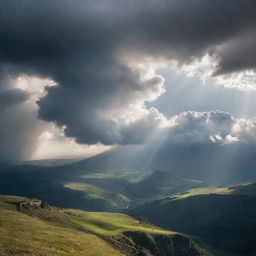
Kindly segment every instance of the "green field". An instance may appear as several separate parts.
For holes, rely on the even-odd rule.
[[[69,216],[72,221],[95,233],[106,235],[114,235],[128,231],[139,231],[149,233],[173,234],[173,232],[167,231],[151,225],[140,221],[130,216],[124,214],[103,212],[99,213],[95,212],[84,212],[84,211],[69,209],[71,210],[64,210],[65,214]]]

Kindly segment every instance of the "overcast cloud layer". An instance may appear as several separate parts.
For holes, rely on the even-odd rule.
[[[57,85],[45,87],[45,92],[37,102],[39,119],[53,123],[62,128],[65,135],[74,139],[80,144],[92,144],[101,143],[107,145],[141,144],[158,136],[162,136],[176,143],[201,143],[207,141],[211,143],[230,143],[255,141],[255,119],[237,119],[230,114],[214,110],[206,113],[188,112],[167,119],[157,108],[145,106],[165,93],[166,87],[163,76],[157,73],[157,62],[168,66],[172,63],[180,67],[189,67],[207,55],[211,60],[203,73],[214,76],[221,76],[224,80],[235,74],[256,69],[256,2],[252,0],[195,0],[191,1],[181,0],[129,0],[125,1],[113,0],[79,0],[75,1],[67,0],[0,0],[0,76],[0,152],[9,151],[2,158],[24,158],[21,153],[23,147],[32,152],[34,146],[26,141],[34,141],[42,131],[42,124],[38,125],[36,118],[27,111],[20,113],[25,103],[32,96],[25,90],[17,89],[13,81],[21,75],[36,76],[54,81]],[[7,142],[14,135],[21,139],[14,140],[15,146]],[[10,117],[15,123],[9,121]]]

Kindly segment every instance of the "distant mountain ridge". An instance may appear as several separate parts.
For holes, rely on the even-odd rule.
[[[256,184],[241,185],[224,188],[217,188],[208,192],[204,188],[200,194],[200,189],[192,190],[186,194],[180,194],[173,195],[142,204],[130,210],[133,214],[144,217],[156,225],[173,230],[200,237],[209,243],[216,247],[238,255],[256,255],[256,249],[255,245],[256,237],[255,233],[256,227],[256,201],[255,190]]]
[[[69,167],[95,172],[105,172],[121,170],[136,170],[143,174],[153,170],[164,170],[187,179],[191,179],[200,180],[209,184],[216,185],[230,185],[256,181],[256,173],[255,168],[256,164],[256,160],[253,154],[256,147],[250,144],[238,145],[227,145],[220,147],[214,144],[203,144],[199,146],[187,145],[162,145],[156,149],[154,145],[149,145],[145,147],[139,145],[133,146],[118,147],[95,156],[75,163],[71,163]]]
[[[91,211],[112,211],[117,212],[125,209],[135,202],[169,194],[175,192],[180,192],[195,187],[200,187],[202,183],[191,180],[181,178],[174,174],[162,171],[153,172],[149,176],[142,172],[130,170],[126,170],[94,171],[84,164],[88,160],[57,166],[46,166],[46,162],[41,166],[38,164],[6,164],[0,167],[0,194],[7,194],[18,195],[41,198],[51,204],[65,208],[79,208]]]

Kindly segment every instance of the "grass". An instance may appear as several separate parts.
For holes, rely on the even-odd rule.
[[[111,256],[119,256],[123,255],[114,249],[104,241],[95,235],[79,231],[71,227],[60,227],[36,217],[31,217],[17,211],[14,203],[24,200],[24,198],[14,197],[8,197],[0,196],[0,255],[11,256],[15,255],[24,256],[53,256],[57,255],[64,256]]]
[[[183,193],[177,193],[170,196],[167,198],[172,200],[183,199],[194,196],[201,195],[217,194],[228,195],[241,195],[256,196],[256,183],[244,183],[246,184],[232,185],[234,186],[224,187],[205,187],[190,189]]]
[[[133,170],[121,170],[120,169],[116,170],[109,171],[106,173],[95,173],[82,175],[81,178],[98,178],[96,179],[105,178],[110,178],[125,179],[131,182],[137,182],[143,179],[144,174],[141,174],[141,172]]]
[[[28,200],[28,199],[24,197],[12,196],[6,196],[0,195],[0,209],[11,210],[16,211],[17,209],[17,203],[22,202],[20,201]]]
[[[256,196],[256,183],[244,183],[246,184],[235,185],[231,187],[230,186],[231,194],[240,195]]]
[[[203,188],[199,188],[191,189],[183,193],[180,193],[170,196],[173,197],[176,199],[182,199],[194,196],[200,195],[217,194],[230,194],[231,190],[227,187],[201,187]]]
[[[11,196],[0,196],[0,255],[10,256],[12,255],[29,256],[51,256],[55,255],[66,256],[78,256],[82,255],[89,256],[121,256],[122,254],[114,249],[97,235],[114,236],[122,233],[126,231],[138,231],[150,234],[175,234],[172,232],[163,230],[124,214],[103,212],[103,213],[69,209],[58,210],[54,208],[46,209],[33,210],[27,214],[23,214],[17,211],[17,203],[24,200],[28,200],[27,198]],[[80,230],[84,230],[90,231],[88,233]]]
[[[85,183],[66,183],[64,186],[73,190],[81,191],[85,193],[85,196],[91,198],[96,199],[100,199],[105,200],[109,203],[111,203],[112,207],[115,207],[120,208],[118,207],[124,208],[128,207],[130,203],[130,200],[126,197],[124,195],[113,193],[108,192],[101,189],[93,185],[92,185]]]
[[[86,212],[81,210],[67,209],[59,209],[52,207],[48,207],[36,209],[24,209],[24,213],[17,212],[17,203],[26,199],[26,198],[7,196],[0,196],[0,255],[9,256],[15,255],[26,256],[52,256],[56,255],[63,256],[123,256],[125,255],[113,248],[117,248],[126,254],[132,255],[133,251],[139,254],[139,250],[136,246],[137,242],[139,243],[143,241],[143,246],[145,250],[150,251],[152,247],[159,248],[155,241],[159,238],[159,235],[167,235],[164,244],[167,246],[172,245],[172,240],[168,235],[178,235],[178,233],[165,230],[159,228],[125,214],[102,212]],[[127,240],[131,241],[127,244]]]
[[[79,210],[68,209],[63,211],[69,216],[72,221],[76,223],[93,232],[104,235],[115,235],[127,231],[139,231],[149,233],[154,233],[171,234],[174,232],[167,231],[151,225],[147,223],[142,222],[132,217],[125,214],[116,213],[98,212],[86,212]]]

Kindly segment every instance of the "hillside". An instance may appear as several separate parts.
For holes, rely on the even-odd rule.
[[[86,177],[96,173],[92,173],[84,167],[82,168],[73,164],[67,164],[60,166],[51,166],[28,164],[6,163],[4,164],[0,164],[0,194],[19,195],[32,198],[36,197],[48,202],[53,205],[64,208],[77,208],[92,211],[118,211],[122,208],[126,208],[129,204],[129,200],[122,195],[116,190],[114,191],[110,189],[114,187],[123,189],[123,184],[127,184],[129,182],[121,178],[112,179],[110,175],[104,175],[105,173],[100,173],[101,176],[94,179]]]
[[[99,256],[121,256],[121,255],[134,256],[211,256],[207,252],[186,236],[155,227],[143,221],[124,214],[86,212],[79,210],[65,209],[61,210],[50,206],[39,200],[30,200],[26,198],[7,196],[0,196],[0,255],[11,256],[9,255],[36,256],[50,255]],[[20,207],[22,212],[18,211],[16,207]]]
[[[131,210],[132,213],[143,217],[151,221],[156,225],[195,236],[199,237],[208,243],[215,247],[232,253],[244,255],[255,255],[256,251],[255,243],[256,239],[255,231],[256,229],[256,197],[252,195],[255,191],[252,194],[252,184],[232,187],[214,188],[195,189],[182,194],[178,194],[174,196],[166,197],[143,204]]]
[[[10,256],[13,255],[31,255],[42,256],[47,255],[52,256],[59,255],[63,256],[76,255],[84,255],[93,256],[97,255],[119,256],[123,255],[117,251],[104,241],[95,235],[79,231],[77,229],[69,227],[59,219],[54,221],[45,221],[39,218],[32,217],[21,213],[16,210],[16,203],[24,199],[25,198],[11,197],[5,197],[1,196],[0,201],[0,255]]]
[[[125,189],[124,193],[133,198],[150,198],[152,197],[166,195],[174,193],[181,192],[185,191],[191,188],[203,186],[201,182],[193,180],[185,179],[171,173],[166,172],[157,170],[147,177],[139,182],[134,183],[130,183]]]
[[[244,184],[240,185],[232,186],[228,189],[230,189],[230,193],[232,194],[245,195],[252,196],[256,196],[256,183],[247,183],[249,184]]]

